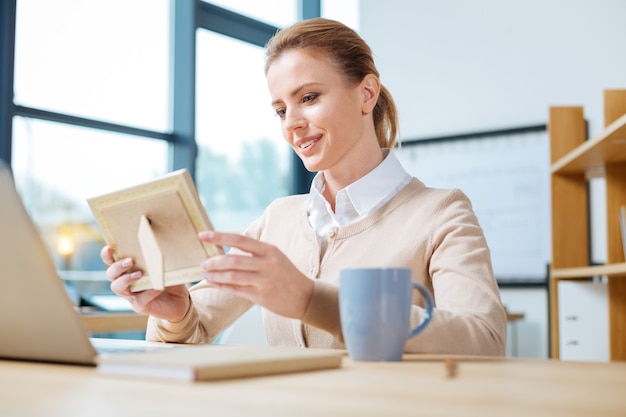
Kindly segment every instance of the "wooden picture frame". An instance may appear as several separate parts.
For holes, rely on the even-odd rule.
[[[185,168],[145,183],[103,195],[86,199],[100,228],[106,244],[113,248],[115,260],[130,257],[135,260],[135,268],[143,271],[143,277],[131,286],[131,291],[140,291],[150,289],[162,289],[167,286],[190,283],[201,280],[201,260],[224,252],[221,247],[202,242],[197,235],[200,231],[213,230],[212,224],[200,200],[190,174]]]

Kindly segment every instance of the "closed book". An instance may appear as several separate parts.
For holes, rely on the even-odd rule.
[[[101,356],[98,360],[97,371],[102,374],[177,380],[186,381],[202,381],[259,376],[336,368],[340,367],[343,355],[342,351],[326,349],[232,345],[204,345],[190,347]]]

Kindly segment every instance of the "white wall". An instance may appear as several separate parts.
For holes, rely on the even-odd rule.
[[[438,1],[416,0],[361,0],[359,31],[372,47],[383,82],[392,92],[400,109],[402,135],[404,139],[541,123],[546,123],[549,105],[584,105],[592,135],[603,128],[602,90],[606,88],[626,88],[626,23],[626,2],[622,0],[442,0]]]
[[[591,137],[603,129],[603,90],[609,88],[626,88],[626,0],[436,0],[360,0],[359,32],[372,47],[383,84],[392,92],[399,108],[402,138],[411,139],[547,123],[549,107],[553,105],[583,105]],[[525,319],[515,325],[518,335],[515,348],[509,339],[508,353],[526,357],[548,357],[548,316],[547,295],[544,289],[502,290],[502,299],[511,311],[525,313]],[[601,262],[605,256],[606,237],[602,189],[594,184],[592,195],[594,209],[592,238],[593,261]]]

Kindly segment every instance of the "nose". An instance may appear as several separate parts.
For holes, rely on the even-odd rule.
[[[283,127],[286,133],[291,133],[306,126],[306,121],[300,112],[290,109],[286,112],[284,120]]]

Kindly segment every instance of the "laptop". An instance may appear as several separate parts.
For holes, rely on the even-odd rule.
[[[87,365],[96,365],[99,349],[110,352],[117,350],[123,351],[148,348],[143,340],[130,343],[91,339],[58,274],[52,258],[25,208],[15,187],[12,174],[7,164],[0,160],[0,358]]]

